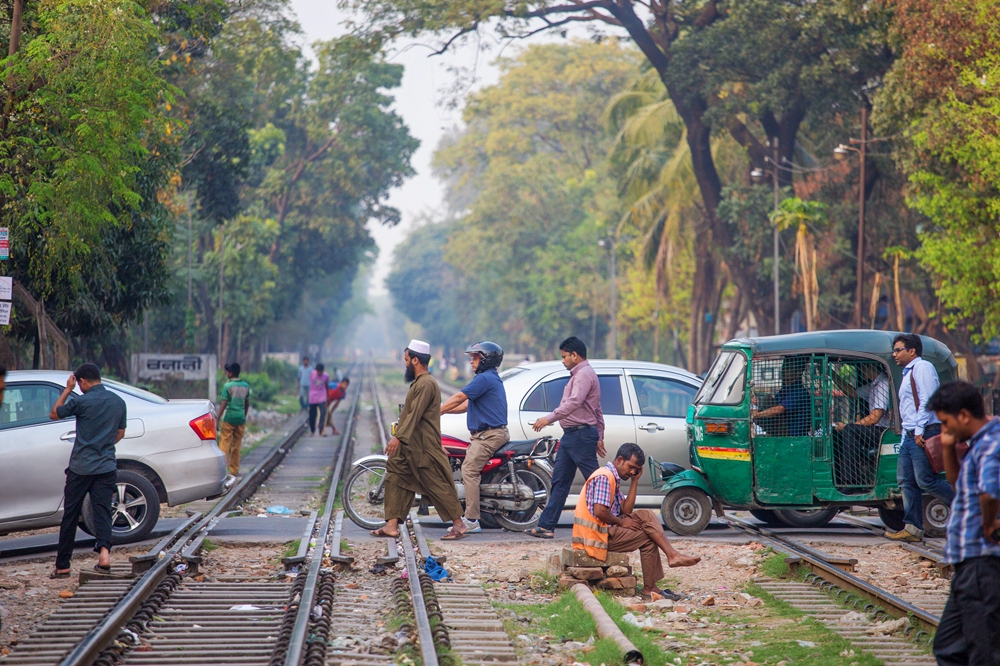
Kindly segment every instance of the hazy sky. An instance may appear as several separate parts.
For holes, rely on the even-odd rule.
[[[442,56],[428,57],[430,49],[416,44],[391,55],[391,61],[405,66],[402,87],[392,92],[396,98],[395,110],[400,114],[413,136],[420,140],[420,146],[411,163],[417,174],[390,195],[390,203],[402,212],[402,224],[392,229],[372,224],[371,231],[380,248],[373,286],[375,293],[384,292],[383,281],[391,265],[392,251],[421,213],[434,213],[440,209],[443,190],[431,171],[432,155],[443,133],[461,122],[461,111],[446,109],[441,102],[447,97],[454,78],[448,67],[475,68],[477,72],[475,87],[497,81],[498,71],[491,63],[496,54],[477,58],[477,49],[471,45]],[[291,0],[292,7],[305,34],[307,44],[336,37],[345,31],[342,25],[345,15],[337,10],[333,0]]]

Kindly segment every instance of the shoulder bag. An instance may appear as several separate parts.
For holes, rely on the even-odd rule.
[[[943,457],[943,445],[941,441],[941,435],[935,435],[924,440],[924,451],[928,459],[935,474],[941,473],[945,470]],[[964,441],[955,443],[955,449],[957,458],[960,464],[968,450],[969,445],[968,441]],[[909,374],[915,407],[919,411],[921,403],[912,370]]]

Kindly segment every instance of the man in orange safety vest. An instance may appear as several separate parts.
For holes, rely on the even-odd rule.
[[[701,558],[682,554],[673,548],[665,536],[659,518],[650,510],[633,510],[636,499],[638,483],[645,461],[645,454],[639,446],[633,443],[626,443],[620,447],[614,460],[599,468],[590,476],[580,494],[575,511],[572,544],[575,549],[585,550],[590,556],[606,562],[608,552],[630,552],[639,549],[643,578],[642,596],[647,599],[667,598],[678,599],[682,598],[669,590],[656,587],[664,574],[659,551],[666,555],[668,567],[694,566]],[[626,497],[620,490],[621,481],[632,479]]]

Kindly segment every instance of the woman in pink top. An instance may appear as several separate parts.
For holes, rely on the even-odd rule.
[[[328,374],[324,372],[324,367],[323,363],[318,363],[310,374],[309,397],[309,424],[311,435],[315,435],[318,422],[320,432],[320,436],[324,436],[327,396],[327,386],[330,380]]]

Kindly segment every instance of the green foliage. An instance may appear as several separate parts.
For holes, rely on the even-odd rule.
[[[267,373],[263,372],[259,373],[241,373],[241,378],[245,380],[251,387],[252,404],[254,404],[258,407],[263,407],[271,404],[281,389],[280,383],[271,380]]]
[[[770,551],[761,564],[761,569],[766,576],[773,578],[784,578],[788,576],[789,570],[787,563],[785,561],[786,554],[777,552]]]

